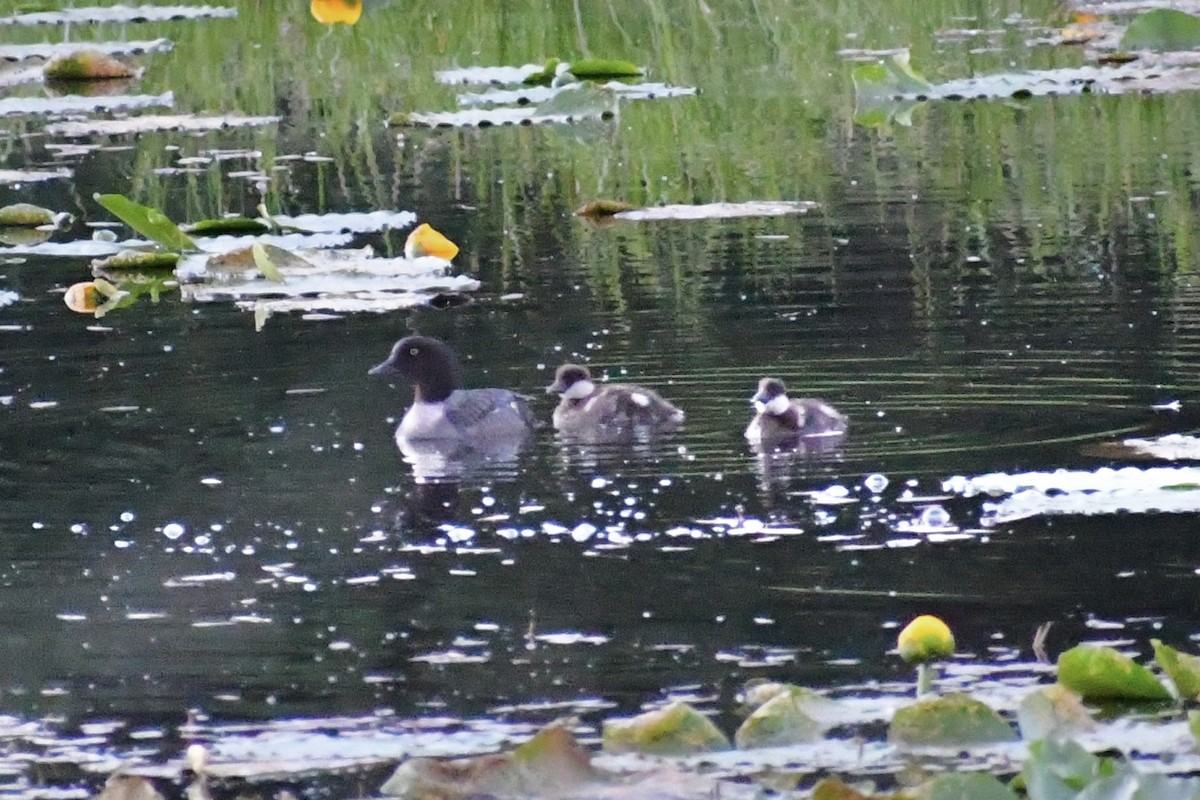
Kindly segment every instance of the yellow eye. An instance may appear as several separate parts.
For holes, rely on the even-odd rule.
[[[419,355],[420,351],[420,347],[411,347],[409,351],[411,356],[415,356]]]

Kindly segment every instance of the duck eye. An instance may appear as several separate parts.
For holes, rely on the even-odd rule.
[[[419,347],[414,346],[409,349],[409,353],[411,356],[415,356],[419,355],[420,351]]]

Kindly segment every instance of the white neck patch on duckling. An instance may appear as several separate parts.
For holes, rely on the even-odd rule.
[[[760,413],[766,413],[775,416],[784,414],[790,407],[790,400],[786,394],[780,394],[773,397],[765,403],[756,403],[756,407]]]
[[[595,386],[593,382],[589,380],[579,380],[570,386],[567,390],[562,393],[563,398],[569,400],[578,400],[591,396],[595,391]]]

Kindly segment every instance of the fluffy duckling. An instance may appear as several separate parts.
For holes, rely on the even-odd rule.
[[[496,388],[462,389],[458,359],[450,347],[437,339],[414,335],[398,340],[386,360],[369,370],[370,375],[400,375],[414,382],[413,404],[406,411],[396,431],[396,440],[403,451],[407,442],[422,441],[446,442],[448,446],[488,450],[498,443],[522,439],[536,427],[535,419],[522,396],[505,389]]]
[[[757,412],[745,431],[745,436],[751,443],[758,443],[813,436],[836,436],[844,433],[848,425],[848,418],[821,399],[803,398],[789,399],[783,381],[768,377],[760,380],[756,393],[750,399]]]
[[[605,439],[638,433],[649,434],[677,429],[684,421],[685,413],[652,390],[641,386],[621,384],[596,385],[587,366],[564,364],[557,369],[554,382],[546,388],[546,392],[560,394],[560,403],[554,410],[552,419],[555,429],[570,436],[589,439]]]

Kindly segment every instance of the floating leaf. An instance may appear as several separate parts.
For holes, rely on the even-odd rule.
[[[15,203],[0,208],[0,227],[35,227],[45,225],[52,225],[56,222],[54,213],[47,209],[28,203]]]
[[[578,216],[596,218],[609,217],[618,213],[632,211],[638,207],[623,201],[600,199],[585,204],[574,212]]]
[[[900,96],[925,95],[934,87],[911,68],[909,50],[904,50],[876,63],[856,65],[851,73],[858,100],[866,102],[895,98]]]
[[[942,746],[957,747],[973,744],[1013,741],[1018,737],[1009,724],[987,705],[964,694],[952,694],[922,701],[897,709],[889,726],[888,740],[894,743],[913,746]]]
[[[583,80],[602,80],[614,78],[638,77],[644,74],[644,69],[629,61],[610,59],[582,59],[568,63],[565,68],[577,78]],[[542,70],[524,78],[522,82],[532,85],[548,85],[558,76],[562,62],[556,58],[550,58]]]
[[[1171,695],[1149,670],[1112,648],[1082,644],[1061,653],[1057,661],[1058,681],[1087,699],[1166,701],[1171,700]]]
[[[175,251],[197,251],[196,244],[159,210],[138,204],[119,194],[95,194],[94,199],[101,205],[139,233],[157,242],[167,249]]]
[[[116,119],[93,119],[52,123],[46,126],[45,131],[50,136],[79,137],[131,135],[163,131],[174,131],[199,133],[239,127],[260,127],[276,123],[281,118],[274,116],[250,117],[230,114],[218,116],[174,115],[145,115]],[[134,98],[146,102],[159,100],[159,98]],[[168,92],[165,104],[169,105],[174,99]],[[111,104],[115,101],[110,97],[107,102]],[[93,106],[102,102],[94,101]]]
[[[86,49],[55,57],[44,66],[45,78],[52,80],[76,81],[83,80],[98,80],[128,78],[134,76],[136,71],[130,66],[110,55],[95,49]]]
[[[1151,639],[1156,661],[1174,684],[1178,697],[1183,700],[1195,700],[1200,698],[1200,657],[1181,652],[1156,639]]]
[[[603,749],[612,753],[633,752],[662,755],[683,755],[729,749],[730,744],[727,738],[708,718],[686,703],[676,702],[631,718],[606,720],[603,725]]]
[[[227,218],[203,220],[180,227],[185,233],[195,236],[242,235],[256,235],[266,233],[273,229],[261,220],[244,217],[229,217]]]
[[[1158,8],[1140,15],[1131,22],[1121,40],[1120,47],[1129,50],[1174,51],[1190,50],[1200,47],[1200,18],[1175,9],[1165,8]]]
[[[1095,723],[1079,695],[1061,684],[1036,687],[1021,700],[1017,712],[1018,726],[1024,739],[1031,741],[1049,736],[1085,732],[1095,728]]]
[[[1016,793],[992,775],[980,772],[972,773],[946,774],[938,776],[916,788],[913,794],[917,800],[1018,800]]]
[[[602,774],[592,768],[589,755],[562,723],[552,723],[511,753],[452,760],[421,758],[412,759],[400,765],[380,789],[381,794],[409,798],[531,797],[564,794],[599,781]]]
[[[762,704],[744,721],[735,734],[735,744],[740,749],[777,746],[813,741],[820,739],[827,726],[819,720],[828,713],[827,708],[833,702],[809,689],[797,686],[787,686],[784,690]]]
[[[102,259],[97,259],[92,261],[93,270],[115,271],[126,270],[146,271],[165,270],[173,270],[178,263],[179,255],[173,252],[138,250],[127,249]]]
[[[746,201],[744,202],[727,202],[691,205],[681,204],[638,208],[630,211],[622,211],[613,215],[614,219],[633,221],[710,220],[752,217],[780,216],[794,214],[803,214],[820,207],[815,201]]]

